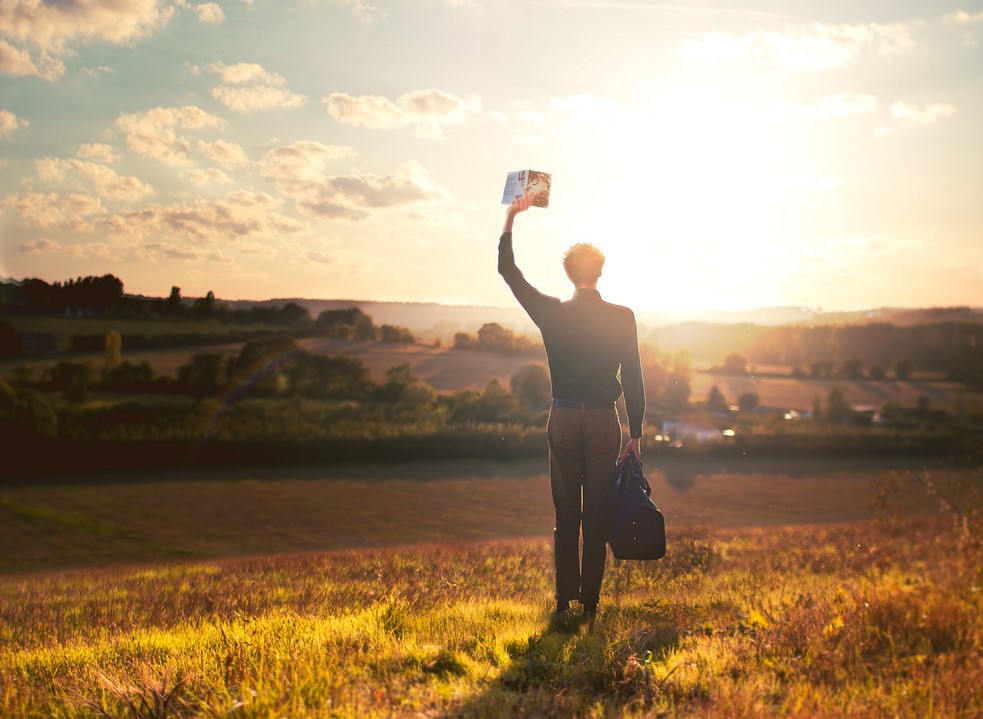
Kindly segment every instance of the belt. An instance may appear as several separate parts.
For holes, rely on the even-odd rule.
[[[614,408],[615,402],[611,401],[605,402],[581,402],[559,399],[552,399],[552,406],[558,408],[562,408],[588,410],[609,410]]]

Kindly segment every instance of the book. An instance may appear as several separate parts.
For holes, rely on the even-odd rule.
[[[502,200],[502,204],[510,205],[516,197],[521,197],[527,188],[534,193],[533,206],[544,208],[548,208],[551,184],[551,175],[545,172],[530,170],[522,170],[508,173]]]

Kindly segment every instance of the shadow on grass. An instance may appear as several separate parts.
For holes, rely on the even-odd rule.
[[[522,645],[510,649],[510,663],[483,690],[443,716],[447,719],[472,719],[494,717],[564,717],[569,716],[620,717],[626,704],[651,704],[658,691],[654,670],[679,643],[679,630],[669,616],[667,603],[662,599],[634,607],[604,607],[593,622],[579,613],[551,620],[545,628]]]

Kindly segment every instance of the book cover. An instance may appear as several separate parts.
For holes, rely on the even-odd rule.
[[[530,170],[522,170],[508,173],[502,200],[502,204],[511,204],[516,197],[521,197],[527,188],[534,193],[533,206],[544,208],[548,208],[551,188],[551,175],[545,172]]]

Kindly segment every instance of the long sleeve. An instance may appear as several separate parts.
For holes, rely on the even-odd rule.
[[[511,232],[504,232],[500,238],[498,252],[498,271],[502,276],[516,298],[529,315],[533,322],[540,326],[540,322],[544,312],[548,306],[559,303],[558,299],[544,294],[537,290],[527,281],[515,262]]]
[[[644,416],[646,403],[637,334],[637,325],[633,314],[631,314],[630,327],[626,333],[625,347],[621,365],[621,377],[629,426],[630,437],[642,437],[642,424]]]

